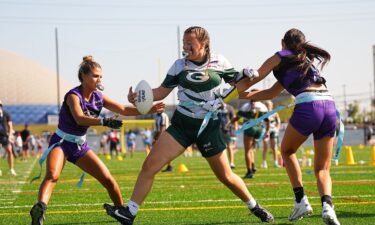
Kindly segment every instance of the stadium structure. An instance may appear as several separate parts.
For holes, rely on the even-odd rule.
[[[27,58],[12,52],[6,50],[0,49],[0,98],[4,106],[4,109],[10,113],[14,124],[24,124],[22,123],[36,124],[47,123],[49,115],[57,115],[58,110],[57,103],[57,78],[56,73],[37,63]],[[60,105],[64,95],[72,86],[60,78]]]

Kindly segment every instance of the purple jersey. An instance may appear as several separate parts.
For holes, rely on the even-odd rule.
[[[313,83],[317,82],[320,77],[319,71],[313,66],[309,68],[305,77],[302,71],[296,67],[301,63],[297,62],[291,60],[291,56],[295,54],[293,51],[288,50],[284,50],[276,53],[281,59],[279,66],[273,70],[274,76],[289,93],[295,96],[301,93],[308,87]]]
[[[81,126],[77,124],[73,117],[68,105],[66,103],[68,95],[73,94],[79,97],[80,101],[80,105],[82,109],[84,114],[87,116],[96,118],[99,117],[100,112],[103,107],[103,97],[102,93],[98,91],[94,91],[89,101],[85,100],[82,95],[81,85],[70,90],[64,97],[64,101],[60,111],[58,128],[63,131],[70,134],[74,135],[81,136],[85,135],[87,130],[90,126]]]

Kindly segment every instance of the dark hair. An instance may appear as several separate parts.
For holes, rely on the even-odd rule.
[[[193,26],[188,28],[184,31],[184,35],[185,34],[193,33],[196,34],[198,40],[201,42],[205,43],[206,48],[205,48],[207,56],[210,58],[211,53],[210,48],[210,39],[208,31],[205,28],[197,26]]]
[[[306,74],[308,70],[313,64],[314,59],[318,59],[318,65],[321,65],[321,70],[330,60],[330,54],[325,50],[311,44],[305,40],[305,36],[302,31],[294,28],[287,31],[284,36],[283,40],[287,49],[294,51],[296,55],[290,59],[292,60],[290,61],[299,62],[298,67],[300,69]]]
[[[79,66],[78,77],[81,83],[83,81],[82,76],[82,75],[90,73],[94,68],[101,68],[100,64],[96,63],[98,62],[93,61],[93,57],[90,55],[83,57],[83,60]]]

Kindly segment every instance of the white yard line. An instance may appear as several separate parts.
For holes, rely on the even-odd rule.
[[[7,198],[8,202],[4,202],[2,201],[3,204],[12,205],[13,205],[16,200],[18,196],[17,194],[22,193],[22,186],[27,183],[27,179],[29,178],[31,172],[35,165],[38,160],[38,159],[35,158],[34,160],[29,166],[26,170],[27,171],[22,171],[22,176],[23,180],[18,181],[14,183],[8,184],[14,186],[11,188],[4,188],[0,189],[0,193],[3,192],[9,192],[7,193],[2,193],[3,196],[7,196],[8,197],[12,196],[13,198],[8,199]],[[10,191],[11,195],[8,195]],[[8,185],[6,184],[0,184],[3,185]],[[10,206],[8,207],[12,207],[14,206]]]
[[[239,202],[242,200],[238,199],[207,199],[205,200],[185,200],[167,201],[163,201],[145,202],[144,204],[152,205],[155,204],[155,205],[160,204],[171,204],[192,203],[201,203],[214,202],[212,203],[219,202]],[[79,204],[50,204],[49,207],[82,207],[103,205],[103,203],[85,203]],[[346,195],[344,196],[334,196],[334,199],[345,198],[368,198],[375,197],[375,195]],[[256,200],[264,201],[291,200],[295,198],[289,197],[283,197],[279,198],[260,198]],[[21,208],[29,208],[33,205],[21,205],[17,206],[0,206],[0,209]],[[320,197],[309,196],[309,199],[320,199]],[[291,203],[289,204],[292,204],[292,200]]]

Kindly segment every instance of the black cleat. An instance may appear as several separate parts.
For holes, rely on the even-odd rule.
[[[263,222],[273,222],[274,219],[272,214],[262,207],[257,203],[257,205],[252,209],[250,209],[251,213],[255,215],[257,217]]]
[[[45,203],[41,202],[39,202],[35,204],[30,211],[30,216],[31,214],[32,221],[31,225],[43,225],[44,223],[45,216],[45,212],[47,207]]]
[[[251,172],[247,172],[245,176],[242,178],[246,179],[250,179],[254,177],[254,174]]]
[[[132,225],[135,218],[130,212],[128,207],[120,206],[112,206],[108,204],[105,203],[103,206],[106,211],[108,215],[114,218],[118,221],[123,225]]]
[[[166,169],[165,169],[160,172],[172,172],[173,171],[173,167],[169,165],[168,165]]]

